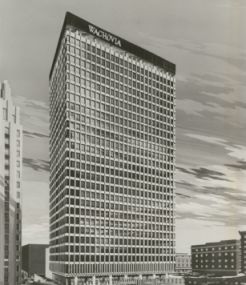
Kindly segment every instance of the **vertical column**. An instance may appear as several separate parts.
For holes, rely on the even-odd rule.
[[[96,285],[96,279],[95,274],[92,278],[92,285]]]
[[[109,285],[113,285],[112,282],[112,275],[109,275]]]
[[[78,285],[78,277],[76,275],[74,278],[74,285]]]

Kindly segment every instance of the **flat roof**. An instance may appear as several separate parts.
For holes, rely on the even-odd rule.
[[[157,66],[164,69],[174,75],[176,72],[176,65],[171,62],[166,60],[159,56],[136,45],[131,43],[126,40],[100,28],[93,24],[67,11],[66,13],[64,21],[58,42],[54,57],[49,76],[50,80],[54,67],[56,61],[63,36],[67,26],[72,26],[78,29],[93,35],[108,43],[117,47],[132,54]]]
[[[228,245],[233,243],[236,244],[234,243],[238,243],[241,241],[236,239],[232,239],[230,240],[224,240],[216,242],[211,242],[203,244],[195,245],[190,246],[193,248],[194,247],[199,247],[212,246],[216,245],[214,246],[219,246]]]

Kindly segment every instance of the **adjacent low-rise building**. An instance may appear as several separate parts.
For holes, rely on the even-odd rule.
[[[194,245],[191,247],[192,259],[192,272],[196,273],[213,275],[216,276],[231,275],[229,276],[237,275],[241,270],[241,253],[240,248],[241,248],[239,240],[222,240],[224,241],[203,244],[201,245]]]
[[[187,276],[189,277],[184,277],[185,281],[185,285],[245,285],[246,283],[246,276],[229,276],[211,277],[206,277],[202,276],[198,277],[192,276]]]
[[[191,255],[187,253],[176,253],[176,272],[179,273],[187,273],[191,272]]]
[[[35,274],[42,276],[45,276],[46,264],[46,254],[45,252],[48,247],[48,245],[44,244],[28,244],[22,247],[22,269],[26,272],[27,272],[29,276],[33,276]]]
[[[239,234],[240,232],[241,240],[241,272],[245,274],[246,274],[246,231],[240,231]]]

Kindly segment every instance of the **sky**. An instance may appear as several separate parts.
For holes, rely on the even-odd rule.
[[[48,166],[49,100],[48,76],[66,10],[69,11],[107,30],[151,51],[176,64],[177,69],[176,80],[177,114],[176,137],[176,248],[177,252],[190,252],[190,245],[240,237],[237,231],[246,229],[246,98],[246,36],[245,32],[246,20],[246,0],[123,0],[69,0],[0,0],[0,81],[7,79],[11,85],[13,100],[21,109],[21,119],[24,130],[24,146],[22,196],[23,208],[23,244],[32,243],[48,243],[48,224],[49,170]]]

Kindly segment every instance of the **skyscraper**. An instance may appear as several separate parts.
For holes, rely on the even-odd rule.
[[[50,266],[56,280],[63,284],[76,283],[87,278],[109,276],[109,282],[112,276],[139,275],[161,275],[174,271],[175,253],[174,196],[175,138],[175,65],[150,52],[104,30],[67,12],[50,73],[50,164],[51,168],[50,185]]]
[[[7,81],[2,82],[4,83],[0,83],[0,284],[9,285],[15,285],[20,283],[21,273],[21,184],[22,162],[22,129],[20,122],[19,109],[12,104],[11,91]]]

